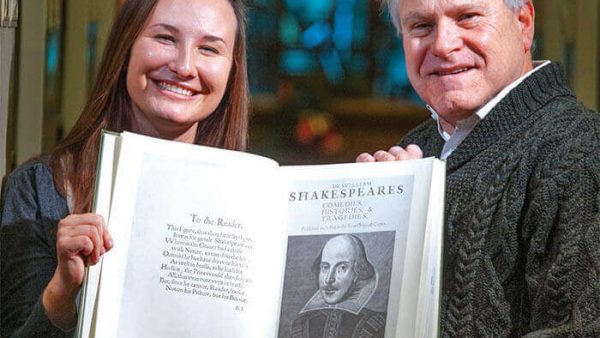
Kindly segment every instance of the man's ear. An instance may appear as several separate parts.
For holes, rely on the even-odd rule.
[[[529,52],[532,46],[535,30],[535,9],[533,4],[531,0],[526,0],[523,6],[519,9],[517,18],[520,24],[523,41],[525,52]]]

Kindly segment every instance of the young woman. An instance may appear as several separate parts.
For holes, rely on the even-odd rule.
[[[9,175],[4,186],[0,232],[0,336],[5,337],[62,337],[71,335],[76,323],[76,301],[86,264],[96,264],[104,253],[111,249],[113,243],[101,216],[89,213],[91,206],[100,136],[103,129],[118,131],[126,130],[170,140],[241,150],[246,148],[248,90],[246,70],[245,33],[245,11],[241,0],[129,0],[124,3],[114,22],[93,89],[80,118],[70,133],[49,156],[37,158],[23,165]]]

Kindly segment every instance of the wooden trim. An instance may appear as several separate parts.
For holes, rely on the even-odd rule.
[[[42,151],[43,118],[44,102],[44,81],[46,22],[47,14],[46,1],[22,1],[21,6],[20,17],[21,21],[18,40],[19,58],[17,93],[16,136],[16,162],[19,164],[36,155]]]

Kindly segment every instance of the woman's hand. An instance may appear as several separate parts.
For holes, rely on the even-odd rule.
[[[56,246],[58,265],[52,278],[43,293],[42,301],[48,317],[54,325],[64,330],[72,328],[76,320],[75,298],[83,282],[84,270],[86,265],[96,265],[104,253],[111,249],[113,245],[112,239],[106,228],[103,217],[97,214],[90,213],[70,215],[59,221],[56,242]]]
[[[410,160],[415,159],[419,159],[423,158],[423,153],[419,146],[411,144],[403,148],[399,146],[395,146],[391,147],[388,151],[380,150],[372,154],[366,153],[361,154],[356,158],[356,162],[372,162],[393,161]]]

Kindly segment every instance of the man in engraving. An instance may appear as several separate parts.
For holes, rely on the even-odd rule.
[[[318,279],[318,289],[302,309],[293,324],[291,338],[308,337],[312,338],[361,337],[383,337],[385,329],[385,312],[377,312],[365,307],[373,295],[377,287],[378,277],[377,272],[372,264],[368,261],[364,245],[360,239],[353,235],[339,235],[327,241],[313,265],[312,269]]]

